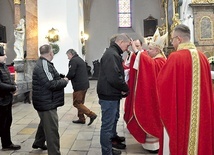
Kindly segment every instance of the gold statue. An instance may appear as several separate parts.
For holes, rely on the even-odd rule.
[[[173,22],[170,29],[171,29],[172,32],[173,30],[177,25],[181,24],[181,22],[179,18],[179,14],[177,13],[173,16],[172,21]]]
[[[167,2],[165,1],[167,0],[162,0],[161,5],[162,3],[163,8]]]
[[[162,25],[158,27],[160,34],[162,35],[166,33],[166,24],[162,24]]]

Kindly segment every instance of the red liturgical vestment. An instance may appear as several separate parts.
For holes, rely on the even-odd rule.
[[[144,53],[140,52],[136,58],[134,67],[137,71],[132,74],[137,76],[133,78],[130,73],[130,81],[129,85],[133,91],[126,99],[125,106],[125,113],[124,118],[127,124],[127,128],[136,140],[141,143],[146,143],[146,135],[150,135],[154,137],[160,138],[162,134],[162,127],[160,119],[158,101],[156,86],[156,81],[157,73],[164,64],[166,59],[160,57],[153,59]]]
[[[170,155],[214,155],[214,110],[214,106],[212,92],[211,76],[210,71],[210,66],[206,58],[203,53],[197,51],[193,43],[184,43],[179,45],[178,50],[175,52],[171,53],[166,63],[160,72],[157,79],[158,83],[157,85],[160,104],[160,111],[161,117],[164,127],[165,127],[169,137],[169,143]]]
[[[125,106],[124,119],[127,124],[128,122],[132,117],[133,115],[133,110],[130,109],[133,109],[133,105],[132,102],[134,94],[135,79],[136,75],[136,71],[133,67],[135,61],[136,55],[135,53],[132,53],[130,56],[129,72],[129,77],[128,84],[130,93],[126,98],[125,102]]]

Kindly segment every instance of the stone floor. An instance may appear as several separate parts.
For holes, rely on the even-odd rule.
[[[100,106],[98,103],[98,98],[96,92],[96,81],[91,80],[90,83],[90,88],[87,93],[85,105],[93,111],[97,113],[98,117],[91,126],[75,124],[72,123],[72,120],[77,119],[76,115],[77,111],[72,104],[72,99],[71,95],[66,94],[65,101],[65,106],[58,108],[59,121],[60,143],[61,147],[60,149],[62,155],[101,155],[101,150],[99,140],[100,136],[101,116]],[[31,104],[17,103],[13,105],[13,123],[11,129],[12,141],[16,144],[20,144],[22,148],[17,151],[4,151],[0,150],[0,155],[47,155],[47,151],[38,150],[32,149],[32,145],[39,120],[37,113]],[[122,150],[122,155],[149,155],[149,153],[143,149],[139,143],[130,135],[123,120],[123,102],[121,102],[121,116],[119,121],[117,130],[120,136],[125,136],[127,148],[124,150]],[[87,124],[90,119],[87,117]]]

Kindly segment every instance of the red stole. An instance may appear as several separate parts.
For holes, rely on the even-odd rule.
[[[134,53],[129,56],[131,56],[130,59],[131,59],[130,62],[130,66],[129,66],[130,68],[128,84],[130,92],[130,94],[126,97],[124,111],[124,119],[127,124],[132,117],[133,115],[133,110],[130,109],[133,109],[133,105],[132,102],[134,94],[135,83],[136,71],[133,67],[136,56]]]
[[[158,82],[157,86],[160,104],[160,113],[162,121],[168,133],[170,141],[169,143],[170,151],[170,155],[186,155],[191,153],[187,151],[191,147],[193,143],[189,141],[190,136],[190,125],[191,115],[194,110],[191,110],[192,98],[192,67],[193,63],[191,55],[189,50],[185,49],[175,52],[171,53],[166,63],[160,72],[157,80]],[[194,155],[203,155],[205,154],[210,155],[214,154],[214,116],[214,105],[213,101],[211,79],[210,70],[210,66],[208,62],[206,57],[199,51],[200,75],[199,74],[200,79],[199,94],[197,94],[199,97],[199,110],[195,112],[199,114],[199,125],[198,136],[194,138],[198,143],[197,148],[197,152],[194,152]],[[192,130],[191,133],[195,133]]]

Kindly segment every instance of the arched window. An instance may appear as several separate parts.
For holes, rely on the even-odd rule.
[[[132,19],[131,8],[131,0],[118,0],[118,24],[120,28],[131,28],[132,26],[132,21],[131,17]]]

